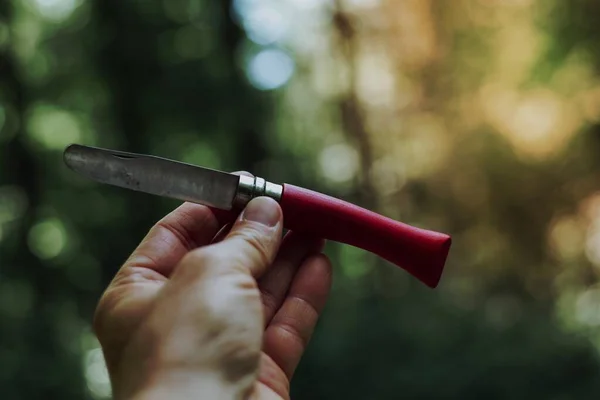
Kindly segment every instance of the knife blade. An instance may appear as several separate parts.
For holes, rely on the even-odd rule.
[[[241,176],[159,157],[73,144],[64,149],[64,162],[72,170],[94,181],[136,191],[205,205],[214,209],[228,211],[227,219],[232,222],[244,206],[254,197],[267,196],[279,201],[284,217],[284,227],[292,231],[335,241],[357,247],[375,254],[407,271],[432,289],[438,286],[451,245],[451,237],[445,234],[410,226],[337,198],[289,184],[279,184],[267,181],[261,177]]]
[[[73,144],[67,147],[64,153],[64,163],[74,171],[95,181],[102,183],[136,191],[205,205],[225,210],[232,209],[239,183],[240,177],[235,175],[207,168],[200,168],[189,164],[177,162],[154,156],[130,153]]]

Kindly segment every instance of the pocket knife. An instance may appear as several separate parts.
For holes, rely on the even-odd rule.
[[[372,253],[403,269],[431,288],[438,286],[451,245],[451,237],[445,234],[411,226],[334,197],[286,183],[280,184],[269,182],[262,178],[228,173],[150,155],[137,154],[73,144],[64,150],[64,161],[70,169],[94,181],[140,192],[209,206],[218,216],[221,221],[232,222],[250,200],[259,196],[269,196],[279,203],[283,212],[284,226],[288,230],[350,245]]]

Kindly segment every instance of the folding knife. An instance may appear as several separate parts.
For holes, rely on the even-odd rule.
[[[259,196],[268,196],[278,201],[283,211],[284,225],[289,230],[357,247],[375,254],[405,270],[431,288],[438,286],[451,245],[451,237],[445,234],[413,227],[386,217],[337,198],[289,184],[276,184],[259,177],[241,176],[158,157],[72,144],[64,151],[64,161],[70,169],[94,181],[136,191],[204,205],[210,207],[232,222],[250,200]]]

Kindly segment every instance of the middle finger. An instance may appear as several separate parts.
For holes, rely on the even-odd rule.
[[[285,236],[279,252],[276,259],[273,264],[268,270],[258,281],[258,285],[261,292],[261,296],[263,303],[265,320],[265,328],[269,323],[283,302],[298,268],[307,257],[313,254],[320,252],[324,246],[324,240],[312,237],[305,236],[294,232],[289,232]]]

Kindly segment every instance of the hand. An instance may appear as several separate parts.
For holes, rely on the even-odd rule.
[[[101,298],[94,319],[94,328],[103,349],[112,384],[115,399],[161,399],[196,398],[225,399],[289,399],[289,383],[310,338],[329,291],[331,283],[331,265],[322,253],[322,241],[290,233],[282,240],[282,211],[273,199],[259,198],[251,201],[229,231],[221,226],[212,211],[207,207],[186,203],[157,223],[119,271]]]

